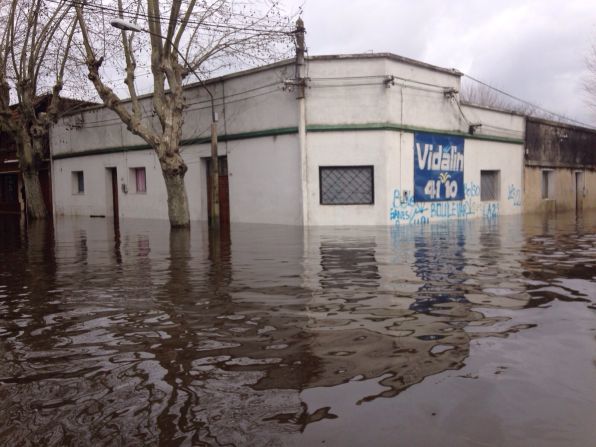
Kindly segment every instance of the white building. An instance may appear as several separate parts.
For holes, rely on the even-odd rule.
[[[463,104],[459,101],[460,73],[390,54],[365,54],[308,57],[305,68],[306,86],[305,99],[296,99],[294,60],[289,60],[211,80],[208,85],[215,93],[219,132],[221,167],[223,202],[229,202],[230,222],[271,223],[297,225],[392,225],[450,218],[492,217],[521,212],[524,158],[523,151],[524,117]],[[52,129],[54,212],[58,215],[91,215],[158,218],[167,219],[166,191],[156,154],[139,138],[131,134],[112,111],[100,106],[62,118]],[[210,105],[205,91],[198,85],[188,87],[182,153],[189,168],[185,178],[192,220],[208,220],[207,192],[209,147]],[[146,120],[152,120],[151,97],[143,98]]]

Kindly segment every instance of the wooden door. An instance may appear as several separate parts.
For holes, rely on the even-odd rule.
[[[113,213],[113,217],[116,222],[119,218],[119,212],[118,189],[118,185],[117,168],[113,167],[111,168],[107,168],[109,172],[110,177],[109,179],[111,183],[111,190]]]
[[[583,179],[583,172],[575,172],[575,185],[576,207],[576,211],[581,212],[583,204],[583,194],[584,190]]]
[[[222,227],[229,227],[230,223],[229,189],[227,156],[221,156],[218,158],[219,170],[219,192],[220,214],[220,223]],[[208,213],[209,223],[211,218],[211,198],[210,169],[211,164],[210,159],[207,159],[207,191]]]

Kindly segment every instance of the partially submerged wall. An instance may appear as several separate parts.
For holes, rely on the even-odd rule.
[[[583,128],[527,117],[526,126],[524,189],[524,211],[541,213],[596,209],[596,130]]]

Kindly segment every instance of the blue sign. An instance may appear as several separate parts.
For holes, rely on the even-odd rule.
[[[419,202],[464,200],[465,196],[464,185],[464,137],[424,133],[414,133],[414,201]]]

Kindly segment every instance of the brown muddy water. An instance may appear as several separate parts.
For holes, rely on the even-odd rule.
[[[395,228],[300,228],[260,225],[232,225],[229,241],[210,242],[204,224],[195,224],[190,231],[170,231],[166,221],[122,221],[117,229],[106,219],[59,219],[53,228],[37,224],[25,228],[17,219],[0,218],[0,446],[101,446],[280,446],[593,446],[596,439],[596,214],[542,219],[501,218],[497,221],[464,221]]]

